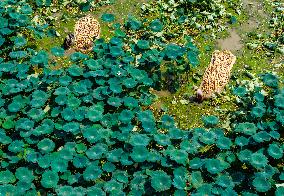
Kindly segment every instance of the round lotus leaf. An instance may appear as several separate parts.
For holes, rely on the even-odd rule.
[[[13,183],[17,180],[16,179],[14,175],[11,171],[7,170],[3,171],[0,171],[0,184],[4,184]]]
[[[268,179],[261,177],[256,177],[253,181],[252,183],[256,190],[256,191],[261,192],[266,192],[271,189],[271,185],[269,181],[268,180]]]
[[[152,21],[149,26],[152,31],[155,32],[159,32],[163,30],[163,26],[162,22],[158,19],[157,19],[153,21]]]
[[[55,171],[49,171],[51,170],[47,171],[46,171],[42,174],[41,181],[40,181],[42,186],[45,188],[52,188],[56,187],[59,180],[59,176],[58,175]]]
[[[64,56],[64,49],[60,47],[55,47],[51,48],[51,53],[55,56],[61,57]]]
[[[101,19],[105,22],[113,22],[115,20],[115,16],[112,14],[108,13],[104,13],[101,17]]]
[[[100,177],[102,173],[102,171],[99,166],[91,164],[92,165],[87,166],[84,172],[83,171],[83,176],[84,180],[89,181],[93,181],[99,178],[100,178]]]
[[[158,192],[165,191],[171,188],[172,181],[170,176],[168,175],[163,171],[154,171],[151,176],[151,186]]]
[[[240,97],[244,97],[246,95],[247,91],[245,87],[239,86],[241,87],[238,87],[233,90],[233,94]]]
[[[268,162],[268,161],[267,157],[261,153],[257,152],[256,153],[252,153],[250,157],[250,162],[254,167],[258,168],[262,168],[266,166]]]
[[[266,73],[266,75],[265,73],[263,77],[262,75],[262,79],[265,84],[270,87],[277,87],[278,85],[278,78],[277,76],[270,73]]]
[[[237,124],[236,128],[235,129],[236,132],[240,132],[245,134],[246,135],[252,135],[256,134],[257,128],[255,125],[255,124],[247,122],[243,123],[241,123]]]
[[[283,157],[283,149],[279,147],[276,143],[272,143],[274,144],[270,144],[267,151],[268,151],[268,153],[271,157],[275,159],[279,159]]]

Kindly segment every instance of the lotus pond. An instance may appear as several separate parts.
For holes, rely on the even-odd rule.
[[[273,195],[284,196],[284,132],[284,3],[280,0],[109,0],[1,0],[0,5],[0,191],[0,196],[77,195],[97,196],[112,195],[163,195],[186,196],[222,195],[234,196]],[[229,82],[223,92],[201,103],[192,101],[214,50],[229,49],[237,58]],[[101,29],[100,39],[94,40],[92,51],[85,53],[63,48],[64,38],[71,33],[77,20],[89,13],[99,20]]]

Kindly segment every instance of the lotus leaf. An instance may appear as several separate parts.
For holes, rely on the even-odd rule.
[[[15,140],[13,141],[9,144],[8,149],[10,152],[14,152],[15,153],[20,152],[24,150],[24,147],[25,143],[21,140]]]
[[[134,146],[147,146],[149,143],[151,139],[145,134],[132,134],[130,137],[129,143]]]
[[[252,153],[249,159],[251,164],[255,167],[258,168],[262,168],[266,166],[268,162],[268,160],[266,156],[259,152],[254,152],[256,153]]]
[[[267,150],[269,155],[273,158],[275,159],[279,159],[283,157],[283,149],[279,147],[276,143],[273,143],[269,145],[268,150]]]
[[[266,179],[262,177],[257,177],[253,180],[252,185],[255,187],[256,191],[261,192],[267,192],[271,187],[271,186],[270,182]]]
[[[240,86],[238,87],[233,90],[233,94],[240,97],[244,97],[246,94],[247,93],[247,89],[244,87]]]
[[[175,124],[174,119],[174,118],[168,115],[163,115],[161,119],[162,125],[162,127],[168,129],[174,127]]]
[[[59,177],[57,173],[53,171],[47,170],[49,171],[45,171],[42,175],[41,181],[40,181],[42,186],[45,188],[52,188],[56,187],[59,180]]]
[[[272,74],[268,73],[267,73],[263,75],[262,78],[263,81],[267,86],[272,87],[277,87],[278,85],[278,77]]]
[[[37,145],[40,150],[44,153],[52,152],[54,150],[55,146],[54,142],[51,140],[47,138],[46,138],[42,140],[37,144]]]
[[[90,165],[86,167],[85,171],[83,172],[83,176],[84,180],[89,181],[93,181],[99,178],[100,178],[100,177],[102,173],[102,169],[101,171],[100,167],[95,164],[90,164]]]
[[[201,187],[203,183],[203,180],[202,175],[200,171],[195,171],[191,173],[190,177],[190,181],[193,187],[196,188]]]
[[[154,140],[160,145],[164,146],[171,145],[171,139],[168,135],[162,134],[155,134],[154,136]]]
[[[107,101],[108,104],[114,106],[114,107],[118,107],[122,105],[121,104],[122,100],[118,97],[110,97]]]
[[[101,19],[105,22],[113,22],[115,19],[114,15],[109,13],[104,13],[101,17]]]
[[[95,144],[93,147],[89,148],[86,152],[86,156],[87,155],[89,159],[93,159],[93,160],[102,158],[103,154],[105,154],[106,153],[108,148],[107,147],[106,145],[101,143],[99,143]]]
[[[225,169],[220,160],[216,159],[207,159],[205,163],[205,166],[209,173],[214,174],[220,173],[221,172]]]
[[[64,49],[60,47],[55,47],[51,48],[51,53],[55,56],[61,57],[64,56]]]
[[[204,163],[205,162],[201,159],[196,157],[194,158],[193,159],[189,161],[190,168],[195,169],[199,169]]]
[[[275,106],[279,108],[284,109],[284,94],[279,94],[274,97],[275,101]]]
[[[110,162],[107,162],[103,164],[102,169],[107,172],[114,172],[116,168],[114,164]]]
[[[62,159],[53,159],[51,162],[51,167],[53,172],[66,172],[68,167],[68,162],[66,160]]]
[[[134,146],[131,153],[130,154],[131,158],[136,162],[144,162],[147,158],[149,152],[146,147],[142,146]]]
[[[209,127],[217,125],[219,122],[219,118],[215,116],[211,116],[213,115],[209,116],[204,116],[203,115],[202,120],[204,124],[204,125]]]
[[[156,19],[152,21],[149,26],[152,31],[155,32],[161,32],[163,30],[163,26],[162,22],[158,19]]]
[[[68,121],[72,121],[75,117],[74,111],[70,108],[68,107],[62,110],[64,111],[61,112],[61,116],[62,116],[64,120]]]
[[[16,37],[13,39],[14,43],[14,47],[19,48],[20,48],[26,45],[27,44],[27,40],[23,37],[21,36],[17,36],[19,37]]]
[[[12,172],[8,170],[4,170],[6,171],[0,171],[0,184],[3,184],[1,185],[5,184],[12,183],[16,181],[16,179]]]
[[[237,124],[236,128],[235,129],[236,132],[240,132],[245,134],[246,135],[252,135],[256,134],[257,128],[255,125],[255,124],[247,122],[243,123],[241,123]]]
[[[151,175],[151,186],[158,192],[165,191],[171,188],[172,181],[170,176],[168,175],[163,171],[153,171]]]
[[[270,139],[270,135],[265,131],[261,131],[259,132],[254,135],[253,134],[253,139],[257,142],[261,143],[262,142],[271,140]]]
[[[214,144],[216,137],[215,139],[215,134],[212,132],[208,131],[206,132],[202,135],[200,136],[199,140],[205,144],[209,145]]]
[[[229,138],[225,137],[220,137],[222,138],[218,138],[216,143],[218,148],[223,149],[221,150],[225,150],[226,148],[226,150],[230,149],[231,145],[232,147],[232,142]]]

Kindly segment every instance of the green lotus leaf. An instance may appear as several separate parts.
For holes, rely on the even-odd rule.
[[[175,44],[170,44],[166,46],[165,51],[166,56],[171,59],[177,59],[175,58],[179,57],[183,56],[186,50],[185,48]]]
[[[250,163],[256,168],[262,168],[266,166],[268,162],[268,160],[266,156],[259,152],[255,152],[257,153],[252,153],[249,160],[250,160]]]
[[[138,102],[135,98],[131,97],[124,97],[123,99],[124,105],[130,108],[131,109],[137,107],[138,107]]]
[[[8,149],[10,152],[14,152],[15,153],[20,152],[24,150],[24,147],[25,143],[21,140],[15,140],[13,141],[9,144]]]
[[[174,127],[170,128],[169,129],[168,135],[172,138],[170,139],[179,139],[183,138],[187,136],[186,132],[178,128]]]
[[[102,173],[102,171],[99,166],[95,165],[96,164],[92,164],[88,166],[87,166],[84,172],[83,171],[83,176],[84,180],[89,181],[93,181],[99,178],[100,178],[100,177]]]
[[[0,184],[4,184],[13,183],[17,180],[16,179],[14,175],[11,171],[7,170],[3,171],[0,171]]]
[[[23,106],[23,104],[18,102],[13,101],[13,102],[8,105],[8,110],[11,112],[17,112],[21,110]]]
[[[269,145],[268,150],[267,150],[269,155],[273,158],[275,159],[279,159],[283,157],[283,149],[279,147],[276,143],[273,143]]]
[[[252,116],[256,118],[259,118],[263,117],[264,113],[265,115],[266,109],[265,108],[260,106],[255,106],[257,107],[253,107],[251,111]]]
[[[113,163],[109,162],[107,162],[103,164],[102,169],[107,172],[111,172],[115,171],[116,167]]]
[[[17,36],[19,37],[16,37],[13,39],[14,43],[14,47],[16,48],[20,48],[26,45],[27,44],[27,40],[23,37],[21,36]]]
[[[74,111],[70,108],[68,107],[64,109],[63,110],[61,113],[62,118],[67,121],[72,121],[75,117]]]
[[[269,181],[266,179],[262,177],[257,177],[253,180],[252,185],[255,187],[256,191],[261,192],[266,192],[271,189],[271,185]]]
[[[158,19],[156,19],[152,21],[149,26],[152,31],[155,32],[161,32],[163,30],[163,26],[162,22]]]
[[[188,158],[188,153],[186,151],[182,150],[174,150],[170,155],[170,159],[176,161],[176,162],[185,166],[189,161]]]
[[[154,136],[154,140],[160,145],[164,146],[171,145],[171,139],[168,135],[162,134],[155,134]]]
[[[197,157],[193,158],[193,159],[189,161],[190,168],[193,169],[198,169],[203,166],[204,162],[203,160]]]
[[[198,53],[195,51],[188,51],[187,53],[187,57],[191,65],[194,67],[198,66],[200,63],[198,59]]]
[[[105,22],[113,22],[115,20],[115,16],[112,14],[108,13],[104,13],[101,17],[101,19]]]
[[[59,81],[60,85],[64,86],[68,86],[72,81],[72,78],[71,77],[66,75],[67,76],[61,76],[59,79]]]
[[[85,63],[83,64],[87,65],[90,70],[98,70],[103,68],[102,64],[100,63],[103,63],[97,60],[91,59],[89,59],[83,62]]]
[[[225,169],[220,160],[216,159],[207,159],[205,163],[205,166],[208,172],[212,174],[216,174],[221,172]]]
[[[56,189],[56,193],[61,196],[67,196],[73,193],[74,189],[73,191],[73,187],[69,186],[61,186],[57,188]]]
[[[104,185],[104,187],[105,191],[110,193],[110,195],[121,195],[120,192],[123,193],[122,191],[123,189],[123,184],[118,182],[117,181],[112,179],[113,180],[107,181]]]
[[[87,149],[87,146],[83,143],[78,143],[77,145],[76,143],[76,147],[75,145],[77,153],[82,154],[80,153],[84,153]]]
[[[267,73],[263,75],[262,78],[263,81],[267,86],[272,87],[277,87],[278,85],[278,78],[277,76],[270,73]]]
[[[130,137],[129,143],[134,146],[147,146],[149,144],[150,140],[150,139],[147,135],[143,134],[132,134]]]
[[[114,107],[118,107],[122,105],[121,104],[122,100],[120,98],[116,97],[110,97],[107,101],[108,104],[114,106]]]
[[[274,105],[279,108],[284,109],[284,94],[279,94],[275,96],[274,97],[275,101]]]
[[[277,139],[277,141],[280,137],[280,133],[276,131],[273,131],[269,132],[270,137],[274,138],[272,139]]]
[[[37,121],[42,120],[45,116],[45,112],[41,109],[37,108],[33,108],[27,112],[28,117],[29,117],[34,120]]]
[[[149,41],[145,40],[138,40],[137,45],[140,49],[149,49],[150,48],[150,44]]]
[[[35,178],[32,171],[25,167],[20,167],[16,169],[15,175],[18,180],[28,182],[32,182],[34,179]]]
[[[54,95],[66,95],[70,93],[70,90],[66,87],[60,87],[55,90]]]
[[[80,52],[75,52],[70,55],[70,59],[74,62],[79,62],[77,61],[83,60],[88,58],[88,55],[84,54]],[[80,74],[81,75],[83,71],[83,69],[76,65],[72,65],[68,70],[69,74],[73,76],[80,76],[77,74]]]
[[[209,145],[214,144],[216,137],[215,139],[216,135],[212,132],[210,131],[206,131],[205,133],[200,136],[199,140],[205,144]]]
[[[138,85],[136,84],[138,83],[135,79],[131,78],[127,78],[123,80],[122,84],[127,88],[133,88]]]
[[[246,161],[250,161],[250,160],[252,153],[250,150],[246,149],[241,151],[237,154],[237,155],[240,161],[245,162]]]
[[[177,189],[176,191],[175,189],[174,196],[187,196],[187,192],[184,190]]]
[[[51,162],[51,167],[53,172],[66,172],[68,168],[68,161],[67,161],[63,159],[53,159]]]
[[[108,150],[108,149],[107,145],[101,143],[97,143],[86,151],[86,154],[89,159],[93,159],[94,160],[102,158],[103,154],[105,154]]]
[[[59,157],[65,160],[71,160],[73,159],[73,155],[75,151],[72,149],[68,149],[64,148],[62,149],[57,153],[59,154],[55,154],[55,158],[58,159],[58,157]]]
[[[42,64],[47,65],[48,63],[48,55],[46,51],[40,50],[42,51],[39,51],[36,55],[32,56],[31,61],[30,59],[31,64],[35,65]]]
[[[238,87],[233,90],[233,94],[240,97],[244,97],[246,95],[247,91],[248,90],[244,87],[240,86],[241,87]]]
[[[196,188],[201,187],[203,183],[203,180],[202,175],[200,171],[195,171],[191,173],[190,177],[190,181],[193,187]]]
[[[202,120],[204,124],[204,125],[209,127],[217,125],[219,122],[219,118],[215,116],[211,115],[209,116],[204,116],[203,115]]]
[[[131,158],[136,162],[144,162],[147,158],[149,152],[146,147],[142,146],[134,146],[131,153],[130,154]]]
[[[119,46],[112,46],[110,49],[110,53],[113,57],[117,57],[122,56],[123,52],[124,53],[123,49]]]
[[[248,145],[249,141],[246,137],[241,136],[237,136],[239,137],[236,137],[235,142],[235,144],[241,147]]]
[[[47,138],[46,138],[42,140],[37,144],[37,146],[41,152],[46,153],[51,152],[53,151],[55,147],[55,143],[51,140]]]
[[[236,132],[240,132],[245,134],[246,135],[252,135],[256,134],[257,128],[255,125],[255,124],[247,122],[243,123],[241,123],[237,124],[236,128],[235,129]]]
[[[87,127],[89,128],[85,128],[83,131],[83,135],[85,139],[86,138],[88,142],[93,143],[95,143],[101,139],[101,137],[99,133],[100,130],[102,130],[94,127]]]
[[[76,108],[80,106],[81,102],[81,100],[73,96],[69,97],[68,96],[67,102],[67,106],[71,108]]]
[[[130,110],[123,110],[119,115],[118,119],[123,123],[127,123],[126,124],[131,122],[131,121],[134,117],[134,113]]]
[[[83,75],[83,68],[80,67],[74,64],[72,65],[67,69],[69,70],[67,70],[71,77],[72,76],[76,76],[74,77],[79,76]]]
[[[265,131],[261,131],[253,135],[253,139],[257,142],[260,143],[265,141],[269,141],[271,139],[269,134]]]
[[[175,126],[175,123],[174,118],[166,114],[164,115],[163,115],[161,119],[162,125],[162,127],[167,129],[171,128]]]
[[[40,180],[42,186],[45,188],[52,188],[56,187],[59,180],[59,177],[57,173],[53,171],[48,170],[46,171],[42,174],[41,182]]]
[[[232,142],[229,138],[225,137],[221,137],[223,138],[218,138],[216,143],[218,148],[223,149],[221,150],[225,150],[226,148],[226,150],[230,149],[231,145],[232,147]]]
[[[20,59],[24,58],[28,56],[28,53],[25,51],[12,51],[14,52],[10,52],[9,55],[11,58],[16,59]]]
[[[284,187],[279,186],[279,188],[278,186],[275,192],[275,196],[279,196],[284,195]]]
[[[106,196],[106,193],[101,189],[103,188],[95,187],[91,187],[86,191],[88,191],[87,196],[97,195],[98,196]]]
[[[158,192],[165,191],[171,188],[172,181],[170,176],[168,175],[163,171],[153,171],[151,175],[151,186]]]
[[[99,105],[94,105],[92,106],[91,106],[87,112],[86,116],[84,116],[90,120],[90,121],[95,122],[96,122],[102,119],[103,118],[103,114],[104,110],[103,106]]]
[[[107,158],[110,162],[120,162],[121,160],[120,161],[122,154],[123,156],[123,151],[124,153],[123,149],[119,148],[115,149],[114,149],[110,151],[106,154]]]
[[[224,174],[226,175],[221,175],[216,178],[216,184],[217,184],[222,187],[232,187],[234,186],[234,182],[232,180],[231,176]]]
[[[118,181],[119,182],[123,183],[125,184],[129,182],[128,177],[128,173],[125,171],[119,170],[117,170],[112,173],[112,178]]]
[[[37,162],[40,167],[44,169],[48,169],[46,168],[50,167],[51,162],[52,158],[49,154],[47,154],[39,158]]]
[[[64,49],[60,47],[55,47],[51,48],[51,53],[55,56],[61,57],[64,56]]]
[[[80,94],[80,95],[83,94],[87,94],[89,91],[87,85],[86,85],[82,82],[78,82],[73,85],[74,92]]]
[[[33,186],[34,186],[31,182],[27,181],[28,182],[24,181],[18,181],[16,185],[17,189],[18,194],[19,193],[23,193],[21,194],[26,193],[27,189],[28,190]]]
[[[114,45],[121,46],[123,46],[123,40],[120,38],[116,37],[112,37],[109,42],[110,43]]]
[[[142,26],[142,22],[141,22],[134,17],[133,16],[129,16],[127,21],[126,24],[129,28],[135,31],[139,30]]]
[[[265,97],[264,96],[261,92],[258,92],[254,94],[254,99],[258,102],[263,102]]]

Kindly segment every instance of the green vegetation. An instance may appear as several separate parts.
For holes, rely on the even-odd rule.
[[[212,51],[223,46],[216,46],[216,39],[231,35],[225,28],[237,28],[250,17],[240,8],[238,0],[223,1],[205,0],[172,1],[164,0],[152,2],[143,6],[141,17],[136,7],[125,0],[95,2],[94,0],[60,0],[52,2],[48,0],[5,0],[0,2],[0,96],[0,195],[185,195],[274,195],[279,196],[284,194],[284,189],[279,185],[284,182],[283,157],[284,101],[283,74],[280,67],[271,67],[270,59],[279,64],[281,57],[276,51],[267,56],[267,50],[251,50],[244,48],[237,52],[238,59],[233,71],[231,83],[221,95],[201,103],[194,103],[191,98],[195,93],[194,87],[199,85],[204,70],[209,63]],[[102,38],[95,41],[93,50],[87,54],[74,51],[64,51],[61,46],[66,35],[71,31],[76,20],[87,13],[93,13],[102,22]],[[130,11],[134,16],[127,16]]]

